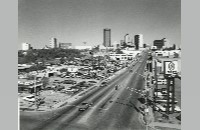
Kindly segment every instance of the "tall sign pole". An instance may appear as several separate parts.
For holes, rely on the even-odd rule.
[[[174,113],[175,103],[175,77],[173,76],[175,72],[176,74],[178,70],[177,67],[178,69],[178,62],[176,61],[165,61],[164,64],[164,70],[166,71],[164,71],[166,79],[167,79],[167,109],[166,109],[167,111],[166,112],[167,114]]]
[[[167,112],[166,110],[167,114],[174,113],[175,103],[175,86],[174,77],[170,76],[168,76],[167,79]]]

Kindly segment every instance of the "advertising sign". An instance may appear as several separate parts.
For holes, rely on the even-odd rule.
[[[164,71],[166,75],[174,74],[178,72],[178,61],[164,61]]]

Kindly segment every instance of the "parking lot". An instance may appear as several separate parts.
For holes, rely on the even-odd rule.
[[[63,102],[85,90],[86,90],[92,86],[97,85],[101,87],[107,85],[105,84],[101,84],[100,86],[99,82],[104,80],[105,79],[111,79],[115,74],[115,73],[124,68],[121,63],[121,65],[117,65],[116,67],[110,67],[106,68],[102,66],[103,67],[96,67],[96,69],[95,69],[91,67],[84,66],[84,67],[77,66],[78,70],[78,71],[74,72],[70,72],[68,71],[63,67],[60,68],[65,70],[59,70],[59,73],[48,78],[48,83],[46,87],[42,89],[40,89],[35,98],[35,93],[30,93],[30,91],[23,92],[19,92],[19,97],[18,95],[20,110],[35,110],[37,106],[37,110],[41,111],[50,110],[58,104],[62,103]],[[28,85],[29,80],[23,77],[24,84]],[[32,80],[30,85],[34,86],[34,80]],[[37,74],[40,75],[39,73],[45,73],[45,71],[41,71]],[[35,99],[38,101],[35,105]],[[20,82],[20,84],[23,84],[23,82]]]

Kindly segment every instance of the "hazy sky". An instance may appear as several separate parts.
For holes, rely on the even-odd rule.
[[[171,44],[175,44],[179,45],[181,42],[181,0],[19,0],[18,13],[18,49],[21,49],[21,43],[26,42],[30,43],[34,48],[40,48],[45,46],[43,45],[49,45],[49,41],[51,37],[56,37],[58,40],[58,42],[70,42],[74,45],[83,45],[83,42],[87,42],[88,45],[95,45],[103,43],[103,28],[111,28],[111,42],[122,40],[126,33],[129,33],[132,39],[137,34],[143,34],[144,38],[144,42],[152,44],[155,39],[169,38]]]

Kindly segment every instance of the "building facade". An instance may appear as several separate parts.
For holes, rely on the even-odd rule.
[[[72,47],[72,43],[59,43],[59,48],[66,49],[71,49]]]
[[[57,48],[57,39],[56,38],[52,38],[50,39],[50,43],[49,47],[52,48]]]
[[[74,46],[74,49],[83,50],[92,50],[92,46]]]
[[[129,34],[127,34],[124,36],[124,40],[126,44],[130,43],[131,41],[130,42],[130,38]]]
[[[103,45],[106,47],[110,47],[111,45],[111,29],[110,29],[107,28],[103,30]]]
[[[32,46],[28,43],[22,43],[22,50],[24,50],[25,51],[30,49],[31,47]]]
[[[139,50],[139,48],[143,48],[144,41],[143,40],[143,35],[141,34],[137,35],[134,36],[135,42],[136,51],[137,50]]]
[[[161,49],[165,46],[166,38],[164,38],[160,40],[154,40],[153,45],[154,46],[156,46],[158,50],[159,49],[160,50]]]

